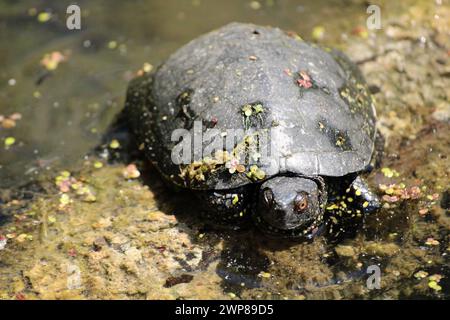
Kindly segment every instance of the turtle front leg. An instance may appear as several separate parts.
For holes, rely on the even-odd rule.
[[[202,191],[197,194],[201,203],[202,213],[212,221],[216,221],[220,223],[235,223],[246,218],[250,212],[251,203],[248,192],[243,188],[238,189],[218,191]]]
[[[377,195],[372,191],[366,181],[358,175],[351,184],[350,188],[352,193],[354,197],[353,198],[355,202],[355,207],[365,214],[369,214],[374,212],[381,208],[381,204],[379,199]]]

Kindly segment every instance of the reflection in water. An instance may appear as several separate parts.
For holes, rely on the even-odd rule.
[[[122,107],[128,80],[147,62],[155,66],[177,48],[197,36],[232,21],[243,21],[277,26],[289,30],[294,30],[307,37],[315,24],[322,24],[330,30],[329,39],[338,39],[339,34],[333,31],[338,26],[344,26],[349,17],[359,20],[364,19],[364,6],[357,3],[336,9],[329,1],[261,1],[260,6],[252,5],[250,1],[179,1],[175,0],[163,1],[148,0],[127,2],[95,1],[79,1],[82,17],[80,31],[66,29],[65,13],[70,1],[43,1],[37,5],[33,2],[8,2],[0,4],[2,23],[0,27],[1,38],[0,61],[2,71],[0,75],[0,114],[19,112],[23,115],[22,120],[14,130],[0,132],[1,139],[13,134],[17,141],[15,147],[0,153],[0,187],[13,186],[35,178],[39,172],[65,167],[82,158],[84,154],[99,142],[101,134]],[[61,52],[67,55],[67,61],[61,62],[56,69],[49,72],[40,64],[42,57],[52,52]],[[50,21],[39,22],[40,12],[51,12]],[[9,79],[14,79],[15,86],[8,85]]]

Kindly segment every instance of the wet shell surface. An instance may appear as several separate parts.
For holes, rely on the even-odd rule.
[[[131,125],[145,154],[166,178],[178,185],[194,189],[227,189],[261,181],[278,174],[320,175],[337,177],[362,170],[369,164],[374,149],[376,116],[373,101],[366,84],[357,67],[342,53],[336,50],[320,48],[280,29],[240,23],[232,23],[193,40],[174,53],[155,71],[132,80],[128,90],[126,105]],[[190,162],[180,163],[174,160],[174,149],[179,152],[181,139],[192,146]],[[190,133],[190,142],[181,137],[172,136],[178,128]],[[212,141],[222,141],[224,147],[217,150],[209,147]],[[236,132],[234,140],[228,138]]]

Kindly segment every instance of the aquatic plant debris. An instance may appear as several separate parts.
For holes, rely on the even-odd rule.
[[[93,166],[95,167],[93,168],[99,169],[103,167],[103,163],[100,161],[95,161]]]
[[[0,236],[0,250],[3,250],[6,246],[8,240],[5,236],[1,235]]]
[[[428,238],[425,242],[426,245],[433,246],[437,246],[439,245],[439,241],[434,239],[435,238],[430,238],[432,237]]]
[[[297,33],[294,31],[286,31],[286,34],[290,37],[295,39],[299,41],[303,41],[302,37]]]
[[[414,275],[415,278],[420,279],[426,278],[428,276],[428,272],[422,270],[417,272]]]
[[[214,232],[202,229],[204,220],[197,224],[178,197],[160,190],[160,183],[152,180],[147,191],[144,183],[126,181],[121,174],[126,165],[105,163],[103,168],[94,171],[92,160],[84,167],[88,172],[83,175],[100,187],[97,204],[79,203],[71,185],[68,192],[74,201],[73,207],[67,206],[68,215],[57,210],[59,197],[43,197],[41,205],[34,208],[36,221],[45,210],[57,219],[45,245],[26,240],[19,246],[14,239],[23,233],[30,234],[31,230],[10,228],[9,223],[0,230],[7,242],[5,250],[0,250],[4,280],[0,280],[0,299],[67,299],[79,297],[83,299],[195,299],[210,298],[219,293],[221,298],[246,299],[351,299],[448,298],[448,283],[445,278],[439,282],[427,278],[436,273],[448,274],[446,264],[450,250],[445,233],[449,221],[439,199],[432,201],[434,192],[444,195],[447,189],[445,160],[439,160],[439,156],[448,157],[448,149],[443,143],[449,131],[434,122],[430,127],[431,113],[440,99],[446,99],[449,78],[444,73],[448,66],[437,61],[450,57],[445,41],[441,49],[433,42],[440,43],[441,34],[433,31],[450,20],[436,11],[441,19],[433,19],[434,11],[446,6],[432,3],[432,11],[423,13],[430,25],[424,27],[422,14],[417,18],[410,18],[408,4],[404,12],[407,20],[383,16],[383,29],[387,30],[393,19],[402,34],[398,42],[386,41],[384,32],[376,32],[376,46],[360,39],[341,37],[351,30],[351,23],[339,23],[337,39],[343,50],[351,54],[354,61],[371,60],[360,64],[363,74],[379,87],[377,111],[383,132],[389,134],[383,160],[384,166],[401,171],[400,179],[388,178],[376,168],[368,179],[375,186],[382,182],[387,188],[376,193],[394,199],[378,214],[366,217],[369,224],[353,239],[346,240],[357,256],[336,257],[331,245],[316,237],[311,244],[294,244],[288,249],[280,248],[273,242],[239,232],[224,234],[230,238],[215,237]],[[381,241],[397,243],[401,250],[395,256],[367,257],[364,248],[368,240],[367,235]],[[63,265],[65,261],[78,264],[82,271],[82,288],[75,290],[67,290]],[[191,284],[176,286],[167,291],[162,285],[167,276],[182,274],[185,262],[196,277]],[[213,264],[207,273],[196,269],[198,258],[209,253],[196,244],[209,246],[210,241],[219,257],[219,267]],[[382,269],[382,290],[367,291],[365,269],[372,264],[378,264]],[[181,227],[157,227],[171,212],[181,202]],[[88,230],[95,214],[113,218],[112,226],[102,229]],[[249,258],[261,253],[263,257],[235,264],[237,270],[223,270],[227,263],[233,263],[239,248]],[[144,260],[130,265],[124,250],[130,246],[142,249]],[[151,222],[141,211],[154,207],[153,195],[164,208]],[[419,91],[418,108],[402,100]],[[333,25],[327,22],[326,28],[330,27],[329,45],[335,45]],[[95,244],[98,237],[104,237],[108,244],[100,249]],[[431,246],[424,244],[429,237],[439,241],[441,245]],[[97,57],[105,52],[112,56],[116,53],[107,49],[88,56]],[[42,87],[43,103],[53,96]],[[274,276],[270,278],[257,277],[261,269]],[[397,120],[388,119],[390,110],[398,111]],[[71,167],[71,176],[79,181],[78,169]],[[424,45],[416,34],[424,35],[430,46]],[[24,80],[23,75],[15,75],[21,88]],[[13,136],[19,141],[19,135],[3,130],[3,134]],[[39,102],[31,97],[33,89],[28,94],[31,105]],[[270,266],[259,265],[267,256]],[[427,274],[420,278],[413,276],[421,271]],[[386,2],[386,15],[393,16]],[[424,29],[411,28],[410,21]],[[418,77],[418,81],[408,80],[409,75]],[[206,236],[197,242],[198,232]],[[9,278],[8,274],[18,274],[17,279]],[[418,133],[422,128],[434,133]],[[418,47],[425,54],[417,57]],[[190,256],[191,261],[183,258],[187,252]],[[363,49],[353,51],[353,44]],[[245,280],[245,287],[236,287]],[[427,190],[422,189],[423,184],[429,185]],[[294,87],[294,79],[287,81]],[[297,68],[286,63],[295,72]],[[306,21],[303,28],[313,21]],[[6,204],[1,203],[2,213]],[[98,124],[98,132],[104,131]],[[215,246],[219,238],[221,246]],[[221,97],[224,104],[227,97]]]
[[[52,71],[56,70],[58,68],[59,64],[67,60],[68,56],[63,54],[59,51],[53,51],[53,52],[45,54],[43,58],[41,59],[40,64],[46,68],[47,70]]]
[[[244,106],[242,109],[242,112],[245,117],[249,117],[251,116],[253,112],[252,110],[252,106],[249,104],[245,105]]]
[[[72,202],[71,201],[71,200],[69,195],[65,193],[63,193],[60,197],[60,208],[64,208],[65,207]]]
[[[16,127],[16,122],[22,119],[22,115],[20,113],[16,112],[8,116],[5,116],[0,114],[0,126],[5,129],[10,129]]]
[[[228,168],[229,173],[232,174],[236,172],[240,173],[245,172],[245,166],[241,164],[239,164],[239,160],[238,159],[233,157],[232,159],[226,162],[225,167]]]
[[[404,183],[394,184],[389,185],[383,184],[378,185],[379,189],[385,193],[381,198],[386,202],[394,203],[400,200],[417,199],[423,194],[418,186],[407,187]]]
[[[34,240],[33,239],[33,236],[29,234],[23,233],[19,235],[15,238],[15,242],[16,241],[20,243],[22,243],[27,240],[30,241]]]
[[[436,274],[429,276],[428,279],[429,280],[428,285],[430,288],[436,291],[441,291],[442,289],[442,288],[439,284],[439,283],[443,277],[439,274]]]
[[[107,47],[110,49],[115,49],[117,46],[117,41],[113,40],[112,40],[108,42]]]
[[[135,179],[140,177],[140,172],[137,168],[135,164],[129,164],[122,173],[125,179]]]
[[[304,88],[307,89],[311,88],[313,86],[312,81],[310,77],[306,71],[300,71],[299,74],[300,78],[296,80],[299,86]]]
[[[399,175],[399,173],[395,170],[391,169],[387,167],[385,167],[381,169],[381,171],[386,177],[390,178],[394,177],[398,177]]]
[[[229,293],[228,294],[231,299],[232,299],[236,298],[236,294],[231,292]]]
[[[262,114],[264,113],[264,108],[262,104],[257,102],[256,103],[250,104],[245,104],[241,109],[241,113],[243,117],[243,125],[246,130],[247,130],[252,126],[256,126],[257,122],[252,120],[254,119],[258,120],[261,125],[263,122]]]
[[[238,165],[235,161],[235,167],[230,163],[233,158],[228,151],[221,150],[217,150],[212,157],[206,157],[199,161],[194,161],[190,164],[180,169],[180,174],[179,176],[183,179],[187,179],[187,182],[200,181],[205,181],[205,175],[213,173],[217,170],[222,166],[228,167],[234,173],[238,169]]]
[[[249,3],[251,9],[255,10],[259,10],[261,7],[261,3],[258,1],[251,1],[250,4]]]
[[[190,164],[180,168],[180,177],[188,182],[199,181],[205,181],[207,175],[215,172],[223,168],[227,169],[230,174],[243,173],[246,171],[246,166],[240,162],[240,159],[245,152],[249,153],[253,160],[257,161],[262,156],[256,152],[251,152],[251,149],[254,148],[257,141],[254,137],[260,134],[257,132],[245,136],[242,141],[236,144],[233,150],[229,152],[226,150],[217,150],[212,157],[205,157],[198,161],[194,161]],[[246,108],[244,105],[243,115],[247,110],[247,114],[256,115],[264,112],[261,104],[256,104],[252,106],[248,105]],[[250,177],[257,179],[257,176],[263,176],[263,170],[254,170],[246,175]]]
[[[363,26],[357,26],[352,30],[352,34],[364,39],[367,39],[369,35],[368,30]]]
[[[153,69],[154,68],[153,65],[147,62],[145,62],[142,67],[138,70],[136,74],[137,76],[141,76],[147,73],[150,73]]]
[[[271,274],[268,272],[261,271],[258,275],[259,277],[264,278],[271,278]]]
[[[5,137],[4,145],[5,143],[5,148],[7,149],[13,145],[15,144],[16,140],[14,137],[7,137],[6,139]]]

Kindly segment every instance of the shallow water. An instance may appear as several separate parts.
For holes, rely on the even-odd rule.
[[[1,72],[0,81],[2,114],[21,112],[24,120],[12,133],[21,146],[0,155],[0,185],[7,186],[23,183],[48,166],[62,165],[66,166],[78,159],[99,142],[99,138],[113,117],[123,106],[124,95],[128,80],[146,62],[156,65],[177,48],[197,36],[232,21],[244,21],[272,25],[306,34],[318,23],[334,31],[336,26],[349,24],[341,21],[361,20],[364,13],[362,4],[350,4],[337,10],[325,1],[315,1],[309,4],[295,1],[273,1],[261,2],[261,9],[255,10],[246,1],[136,1],[131,3],[100,1],[81,1],[82,27],[80,31],[69,31],[65,25],[65,10],[70,1],[44,1],[38,6],[28,3],[5,2],[1,4],[2,20]],[[51,76],[45,77],[41,84],[36,84],[45,72],[39,62],[45,54],[53,51],[69,52],[69,58]],[[38,23],[36,15],[29,15],[30,8],[35,8],[37,12],[48,11],[55,15],[47,23]],[[12,86],[7,85],[10,79],[15,79],[16,84]],[[113,49],[109,49],[113,42],[117,46]],[[40,94],[39,98],[34,97],[35,91]],[[338,36],[329,32],[329,37]]]
[[[0,236],[7,239],[3,247],[0,239],[0,298],[287,298],[291,299],[388,298],[449,298],[448,234],[449,140],[449,4],[427,2],[382,3],[383,29],[365,33],[366,6],[364,1],[205,1],[165,1],[125,2],[81,1],[82,27],[80,31],[69,31],[65,26],[65,10],[70,1],[19,2],[0,2],[0,115],[21,114],[15,128],[0,130]],[[383,165],[391,170],[376,170],[369,179],[381,195],[393,196],[379,185],[404,184],[407,190],[416,186],[421,190],[418,198],[386,202],[383,211],[368,218],[356,237],[335,245],[320,237],[312,243],[281,242],[264,238],[250,226],[237,230],[221,230],[194,216],[195,206],[186,195],[167,191],[153,171],[134,158],[108,163],[92,152],[123,105],[127,83],[146,62],[155,66],[180,46],[197,36],[232,21],[242,21],[274,26],[297,32],[305,39],[340,48],[359,64],[377,100],[379,127],[387,142]],[[52,180],[65,169],[91,189],[95,200],[70,190],[70,204],[62,205],[61,192]],[[377,264],[382,270],[382,289],[368,290],[366,268]],[[40,62],[44,55],[55,50],[67,57],[50,73]],[[128,161],[136,161],[142,178],[128,182],[121,174]],[[73,287],[65,280],[56,281],[62,272],[69,279],[75,269],[80,271],[82,281]],[[53,13],[49,21],[39,23],[39,13],[45,11]],[[15,137],[15,143],[7,149],[4,145],[7,137]],[[95,169],[97,160],[104,165]]]

